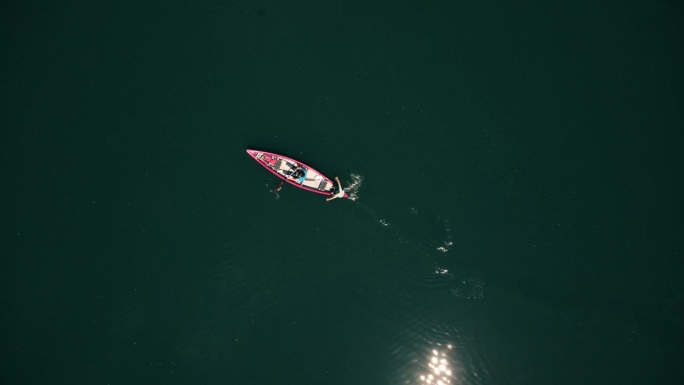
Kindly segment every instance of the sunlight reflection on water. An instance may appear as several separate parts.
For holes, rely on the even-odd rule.
[[[450,353],[454,347],[450,344],[443,346],[439,343],[437,347],[429,351],[425,360],[421,371],[418,376],[420,384],[439,385],[449,385],[455,383],[456,378],[455,368],[453,362],[453,358]]]

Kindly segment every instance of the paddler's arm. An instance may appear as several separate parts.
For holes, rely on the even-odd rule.
[[[326,199],[326,201],[330,201],[334,199],[338,198],[338,196],[339,192],[343,191],[339,178],[336,175],[335,179],[338,185],[338,194],[334,194]]]

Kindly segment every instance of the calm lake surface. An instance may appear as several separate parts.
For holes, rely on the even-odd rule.
[[[667,1],[575,2],[559,5],[541,1],[506,2],[398,1],[387,2],[161,1],[144,2],[10,2],[0,7],[0,34],[4,54],[0,64],[0,190],[2,345],[1,384],[669,384],[684,376],[684,267],[682,243],[682,67],[682,6]],[[339,176],[353,199],[331,201],[289,186],[274,194],[278,180],[244,153],[250,147],[295,157],[332,177]]]

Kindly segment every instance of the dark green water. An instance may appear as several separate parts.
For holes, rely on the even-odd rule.
[[[428,384],[671,384],[684,375],[684,266],[682,244],[682,50],[681,6],[665,1],[591,2],[400,2],[200,2],[11,2],[0,5],[0,133],[2,182],[0,186],[2,345],[1,384]],[[326,203],[322,197],[286,186],[277,197],[271,191],[278,181],[245,154],[246,147],[267,150],[295,157],[354,187],[358,199]]]

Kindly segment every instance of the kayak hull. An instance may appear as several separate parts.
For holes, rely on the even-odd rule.
[[[318,171],[303,163],[294,159],[278,154],[257,150],[247,149],[246,151],[255,161],[275,175],[289,184],[307,191],[330,196],[337,192],[336,186],[334,182]],[[302,170],[304,174],[298,177],[297,170]]]

